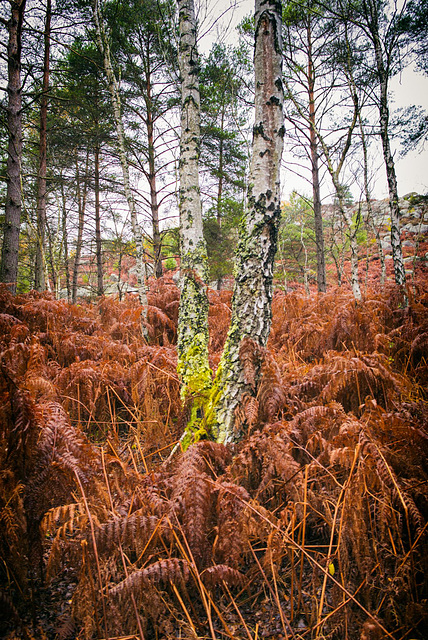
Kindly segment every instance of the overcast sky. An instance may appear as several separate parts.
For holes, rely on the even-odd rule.
[[[209,51],[210,45],[221,33],[221,38],[229,43],[237,42],[234,27],[247,15],[254,11],[254,0],[200,0],[199,18],[200,24],[200,51]],[[402,196],[410,192],[428,193],[428,144],[425,145],[425,149],[410,153],[404,159],[399,156],[400,146],[392,141],[395,157],[399,195]],[[406,69],[401,75],[391,79],[390,86],[391,114],[396,108],[414,105],[421,105],[428,110],[428,77],[415,72],[411,69]],[[387,197],[387,187],[385,173],[381,157],[373,160],[373,167],[377,169],[372,191],[374,197],[379,199]],[[283,180],[283,194],[286,199],[293,189],[310,193],[311,189],[306,181],[298,178],[285,168]],[[285,167],[287,167],[288,157],[284,156]],[[327,184],[324,190],[323,197],[327,196]]]

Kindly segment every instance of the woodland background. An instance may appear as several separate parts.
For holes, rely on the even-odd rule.
[[[397,282],[389,200],[378,202],[370,198],[371,166],[381,140],[379,80],[368,41],[321,5],[284,5],[285,41],[284,76],[287,80],[285,143],[293,149],[299,172],[307,171],[312,195],[293,192],[283,206],[275,266],[272,328],[266,348],[244,339],[239,350],[246,382],[252,389],[236,410],[236,427],[245,433],[240,443],[226,446],[205,439],[170,457],[190,418],[191,402],[182,402],[177,366],[179,240],[175,222],[177,181],[178,75],[173,5],[166,3],[105,3],[101,11],[120,88],[128,165],[144,255],[148,307],[144,319],[137,292],[138,233],[120,172],[120,149],[102,60],[97,48],[91,6],[82,3],[11,3],[4,10],[3,29],[11,29],[7,9],[26,10],[22,33],[23,141],[17,292],[10,285],[0,284],[0,613],[2,638],[30,640],[184,638],[420,639],[427,637],[427,385],[428,381],[427,196],[414,193],[398,199],[404,282]],[[216,372],[230,322],[236,228],[244,208],[252,102],[251,58],[252,26],[250,18],[241,25],[239,47],[214,46],[201,62],[201,188],[210,271],[209,306],[209,361]],[[426,3],[407,3],[400,14],[392,5],[369,1],[378,12],[387,79],[413,61],[426,73]],[[401,135],[404,151],[424,142],[427,116],[419,109],[397,114],[387,135]],[[315,163],[320,184],[331,184],[332,198],[322,209],[326,292],[320,291],[320,255],[314,214],[320,193],[316,191]],[[46,174],[41,176],[43,113],[46,117]],[[10,120],[2,117],[0,135],[7,139]],[[354,291],[357,272],[361,296]],[[3,144],[5,176],[8,156]]]

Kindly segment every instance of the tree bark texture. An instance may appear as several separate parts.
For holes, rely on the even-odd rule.
[[[378,7],[375,0],[368,0],[366,7],[366,17],[373,44],[380,90],[379,103],[380,131],[388,185],[391,222],[391,241],[395,280],[397,284],[401,286],[405,284],[405,272],[402,251],[400,227],[400,214],[397,184],[394,159],[390,148],[389,131],[388,82],[389,75],[388,67],[385,67],[379,30],[379,22]]]
[[[253,345],[255,351],[266,344],[271,324],[272,283],[280,213],[280,165],[283,147],[284,129],[283,108],[281,20],[282,12],[281,2],[274,0],[256,0],[255,7],[255,118],[247,206],[241,225],[237,251],[231,325],[223,354],[214,383],[206,419],[218,441],[225,443],[238,441],[243,436],[241,426],[235,429],[235,411],[245,394],[253,396],[259,372],[255,361],[255,379],[248,381],[240,354],[241,347],[246,344]]]
[[[141,326],[143,336],[147,339],[148,335],[147,326],[147,311],[148,307],[145,277],[144,249],[142,231],[138,223],[134,197],[130,186],[129,165],[126,151],[125,138],[121,109],[119,87],[112,64],[109,43],[105,33],[101,17],[98,0],[94,0],[93,7],[93,13],[98,47],[103,57],[104,67],[111,97],[118,141],[118,148],[122,171],[125,196],[127,201],[136,248],[136,264],[139,300],[142,307]]]
[[[181,81],[181,128],[179,174],[180,179],[179,200],[181,243],[181,296],[180,300],[177,345],[178,351],[178,371],[182,384],[181,394],[183,399],[189,396],[194,397],[193,410],[190,424],[201,417],[200,412],[204,397],[210,389],[212,380],[208,360],[208,303],[206,283],[208,274],[207,265],[207,254],[202,225],[202,211],[199,187],[198,163],[200,150],[200,123],[199,64],[196,42],[196,26],[193,0],[178,0],[179,20],[179,61]]]
[[[51,0],[47,0],[46,7],[46,13],[44,37],[44,57],[42,90],[40,112],[39,155],[39,161],[37,181],[37,238],[35,272],[35,288],[38,292],[46,289],[45,265],[46,205],[46,193],[47,185],[46,181],[47,163],[47,122],[50,63],[50,36],[51,14]]]
[[[11,17],[8,23],[9,37],[7,50],[8,62],[8,83],[7,87],[8,99],[7,114],[8,136],[8,152],[6,172],[7,185],[2,252],[0,270],[0,282],[9,283],[11,292],[15,294],[18,270],[19,236],[20,228],[22,203],[21,184],[22,130],[21,59],[21,47],[22,29],[26,0],[11,0]]]
[[[387,94],[387,82],[386,73],[381,76],[380,115],[380,127],[382,144],[388,184],[390,213],[391,219],[391,243],[394,268],[395,281],[400,286],[405,284],[405,272],[402,251],[400,225],[400,213],[398,197],[398,191],[395,168],[395,164],[391,150],[388,130],[389,122],[389,112]],[[378,64],[378,70],[381,65]]]

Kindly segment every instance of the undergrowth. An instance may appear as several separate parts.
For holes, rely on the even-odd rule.
[[[408,309],[399,309],[397,290],[391,285],[382,293],[368,292],[361,305],[340,289],[310,299],[298,292],[274,294],[272,333],[265,351],[245,340],[240,353],[249,381],[262,362],[254,396],[244,397],[236,415],[238,427],[248,434],[234,449],[205,440],[170,459],[169,455],[183,431],[189,409],[180,405],[175,346],[179,297],[177,287],[164,278],[151,286],[148,317],[150,344],[141,340],[139,303],[132,296],[122,302],[106,297],[96,305],[73,305],[34,293],[13,297],[3,287],[0,291],[0,622],[6,638],[88,639],[223,638],[373,639],[390,637],[398,640],[427,638],[427,467],[428,297],[425,279],[416,282]],[[216,369],[230,319],[230,293],[210,291],[210,363]]]

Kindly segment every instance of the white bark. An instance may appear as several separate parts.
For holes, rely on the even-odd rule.
[[[134,197],[130,186],[129,167],[125,144],[125,138],[122,118],[119,87],[111,61],[110,46],[104,28],[100,12],[98,0],[94,0],[93,13],[98,47],[103,57],[104,66],[112,101],[118,144],[118,148],[122,170],[124,189],[131,221],[132,228],[136,246],[136,262],[139,300],[142,307],[141,325],[143,336],[147,339],[148,335],[147,328],[147,294],[145,280],[145,272],[144,249],[141,229],[138,223]]]
[[[281,2],[274,0],[255,0],[255,50],[254,59],[256,92],[255,97],[255,120],[250,171],[247,208],[241,226],[236,262],[236,271],[231,324],[225,348],[213,388],[210,413],[207,417],[219,441],[227,443],[239,440],[243,434],[234,428],[235,411],[244,393],[254,395],[254,385],[245,381],[239,351],[243,339],[250,338],[261,347],[265,345],[270,331],[273,271],[280,214],[280,165],[283,147],[284,127],[283,110],[281,19],[282,13]]]
[[[202,405],[201,398],[211,387],[211,373],[208,362],[208,301],[205,283],[207,279],[207,255],[202,226],[202,210],[200,197],[198,165],[200,141],[200,100],[198,74],[199,68],[199,61],[196,43],[196,26],[193,0],[178,0],[180,41],[179,46],[179,61],[181,80],[181,128],[179,174],[180,181],[179,202],[181,245],[181,292],[178,329],[178,370],[182,383],[182,397],[194,396],[194,422],[202,416],[196,416],[198,405]]]
[[[402,250],[400,224],[400,212],[398,200],[398,191],[395,168],[395,164],[390,146],[389,133],[388,83],[388,72],[384,65],[381,45],[378,28],[378,17],[374,3],[373,6],[373,19],[369,26],[370,28],[374,47],[377,69],[380,86],[379,112],[380,116],[380,129],[389,194],[389,200],[391,220],[391,241],[395,280],[398,286],[404,286],[406,281]]]

